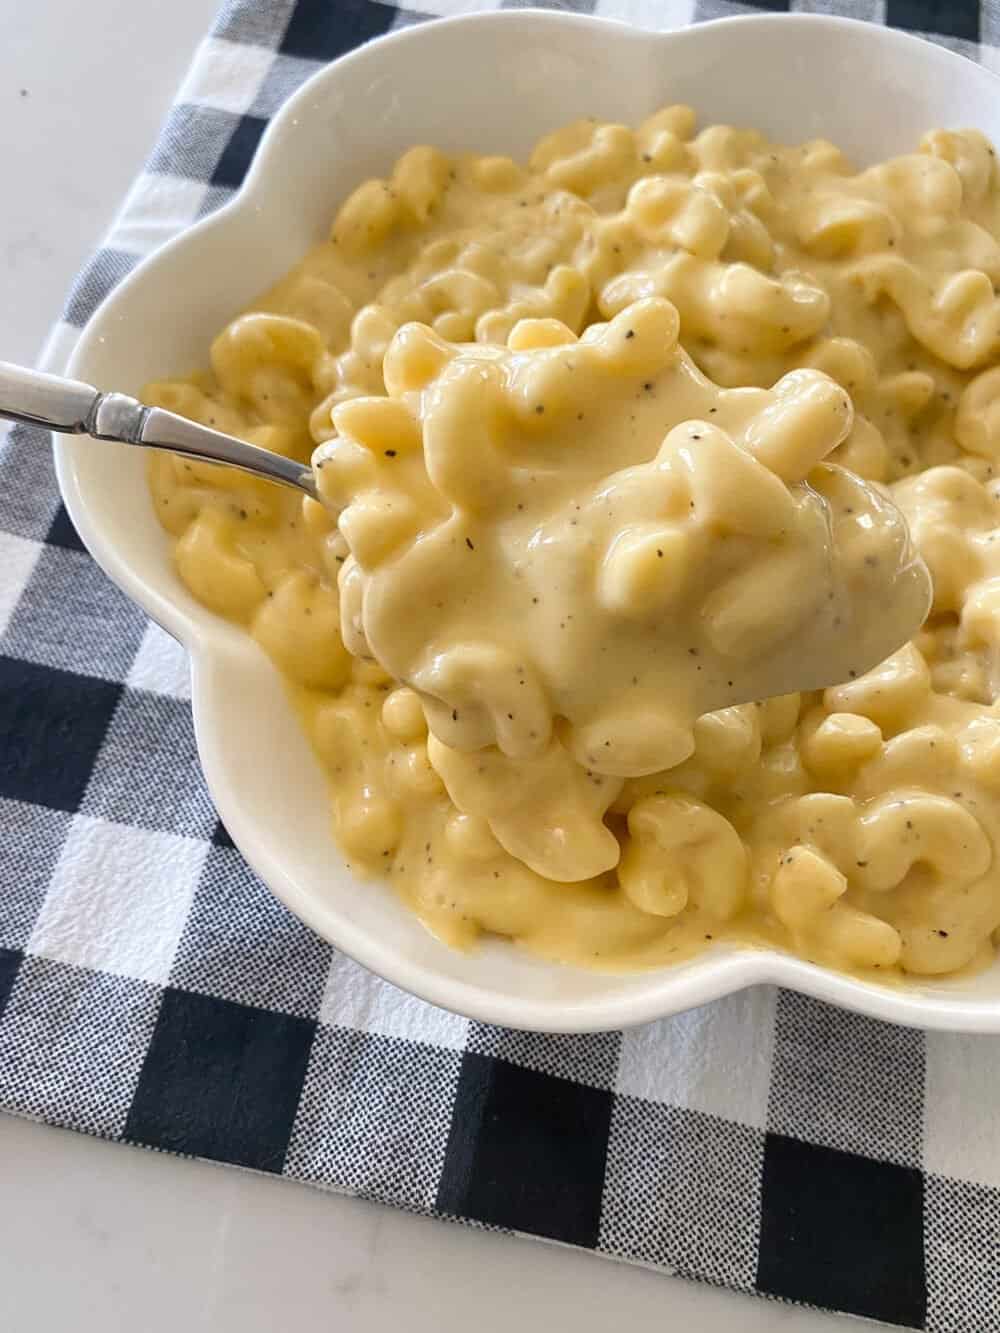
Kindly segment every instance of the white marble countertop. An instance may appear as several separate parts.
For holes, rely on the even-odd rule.
[[[184,1161],[0,1117],[0,1329],[21,1333],[71,1327],[78,1333],[177,1333],[278,1333],[348,1328],[359,1333],[398,1327],[447,1333],[472,1326],[482,1333],[557,1322],[580,1333],[598,1329],[666,1327],[696,1333],[783,1331],[809,1333],[843,1326],[838,1319],[710,1289],[561,1248],[446,1225],[228,1168]],[[36,357],[74,273],[95,246],[148,151],[200,35],[208,25],[217,0],[174,0],[161,6],[127,0],[39,0],[6,7],[0,51],[0,358],[30,362]]]

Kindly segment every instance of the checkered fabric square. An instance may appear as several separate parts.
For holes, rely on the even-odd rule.
[[[120,594],[90,561],[59,502],[44,433],[16,427],[0,447],[0,1108],[119,1140],[249,1167],[413,1210],[568,1243],[709,1282],[940,1333],[1000,1333],[1000,1041],[904,1031],[764,987],[628,1033],[557,1037],[513,1032],[467,1021],[402,994],[332,950],[289,914],[249,871],[218,820],[199,774],[184,653]],[[429,0],[420,12],[371,0],[231,0],[202,45],[161,136],[111,235],[75,285],[49,350],[56,369],[96,306],[146,253],[229,198],[241,182],[270,117],[311,72],[370,38],[434,16],[486,7],[473,0]],[[907,28],[1000,70],[1000,4],[960,0],[575,0],[569,7],[660,29],[753,9],[833,12]]]

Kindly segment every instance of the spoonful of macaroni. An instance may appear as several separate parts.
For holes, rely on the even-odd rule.
[[[0,365],[0,415],[212,459],[297,486],[338,515],[341,634],[349,652],[370,659],[418,693],[430,728],[429,757],[459,810],[485,817],[504,848],[549,879],[580,880],[614,866],[620,848],[601,818],[625,779],[667,770],[691,755],[697,717],[733,705],[844,682],[874,667],[912,637],[929,611],[932,586],[899,511],[878,488],[826,460],[855,429],[847,392],[818,370],[796,369],[771,388],[719,389],[700,372],[678,344],[678,313],[669,301],[649,297],[578,336],[555,319],[522,319],[504,345],[452,345],[422,324],[406,325],[393,337],[383,367],[387,396],[349,398],[333,408],[334,437],[316,450],[312,468],[122,396]],[[571,837],[523,813],[555,790],[571,792],[591,811],[586,836]]]
[[[449,344],[422,325],[401,328],[384,357],[388,397],[345,400],[332,412],[336,435],[313,455],[319,495],[336,514],[350,553],[340,573],[342,635],[350,652],[373,658],[420,694],[433,738],[454,754],[446,766],[531,759],[558,742],[585,771],[616,777],[639,776],[672,767],[691,754],[694,718],[725,706],[848,680],[876,665],[912,636],[930,608],[930,581],[897,508],[875,487],[824,460],[853,430],[849,395],[819,370],[794,370],[770,389],[717,389],[677,345],[677,311],[665,300],[647,298],[578,338],[556,320],[523,320],[504,347]]]

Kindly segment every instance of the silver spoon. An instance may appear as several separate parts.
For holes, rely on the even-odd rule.
[[[145,406],[134,398],[115,392],[103,392],[85,383],[0,361],[0,418],[68,434],[85,434],[97,439],[160,449],[229,466],[298,488],[314,499],[318,499],[312,467],[250,444],[161,408]]]

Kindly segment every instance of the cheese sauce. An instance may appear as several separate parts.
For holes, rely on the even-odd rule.
[[[305,461],[313,450],[325,507],[241,475],[170,457],[151,460],[153,496],[186,583],[205,604],[246,625],[289,678],[303,722],[329,774],[336,835],[357,870],[385,878],[434,931],[460,947],[491,931],[553,959],[611,968],[660,966],[723,938],[769,942],[839,968],[925,974],[952,972],[989,959],[1000,914],[1000,722],[993,707],[998,625],[994,459],[1000,452],[1000,183],[993,148],[975,131],[929,133],[916,152],[856,174],[832,144],[774,145],[753,131],[695,127],[688,108],[669,107],[634,129],[585,120],[543,139],[529,164],[416,148],[346,201],[326,242],[215,341],[210,372],[149,387],[147,399]],[[934,607],[914,642],[892,653],[925,592],[890,495],[903,509],[934,581]]]

